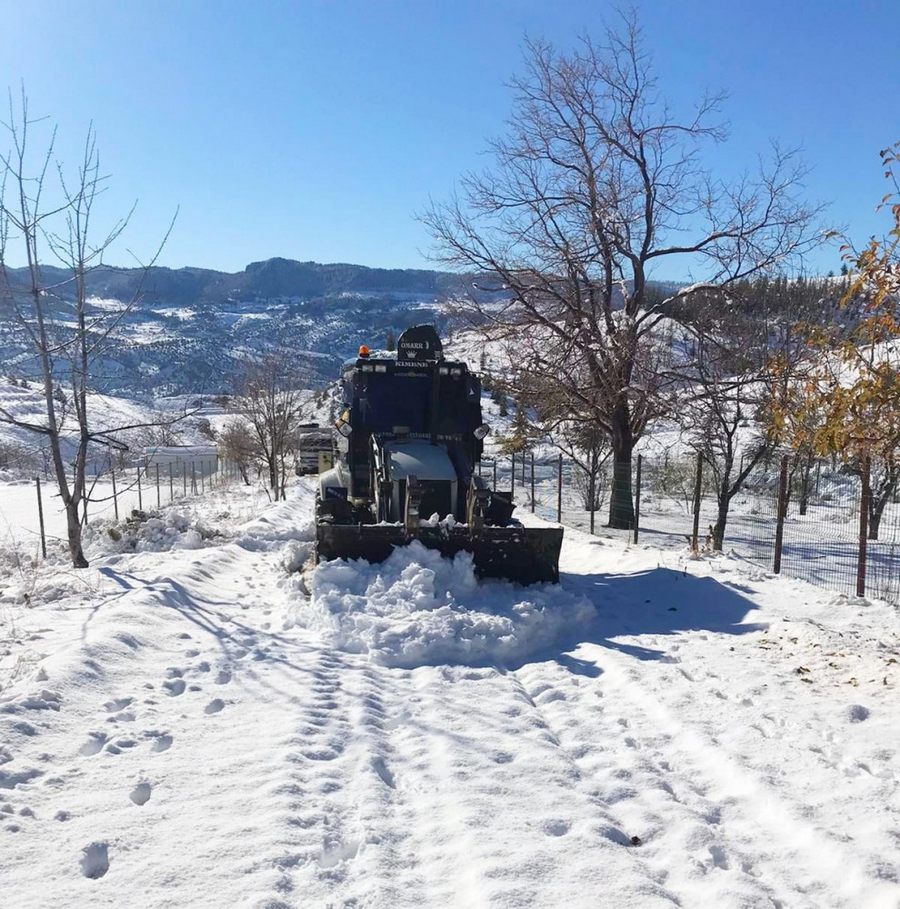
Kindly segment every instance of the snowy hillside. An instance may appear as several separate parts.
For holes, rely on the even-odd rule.
[[[207,421],[211,426],[220,421],[221,411],[211,400],[194,396],[159,398],[145,394],[138,399],[109,395],[91,394],[88,398],[88,410],[92,430],[97,432],[110,431],[115,439],[139,452],[156,430],[151,424],[175,420],[170,432],[181,444],[197,444],[207,441],[199,430]],[[43,436],[6,421],[0,423],[0,445],[9,446],[9,465],[0,461],[0,481],[45,473],[49,463],[44,460],[45,441]],[[15,420],[39,426],[46,424],[46,407],[40,385],[32,381],[25,387],[17,380],[0,374],[0,407]],[[68,405],[57,402],[58,416],[62,417],[61,434],[65,458],[72,458],[77,422]],[[91,448],[91,459],[103,458],[103,446],[99,444]]]
[[[684,552],[600,540],[566,529],[559,587],[477,583],[464,556],[449,564],[414,550],[401,551],[380,567],[337,562],[302,571],[311,548],[311,487],[302,481],[287,502],[268,507],[241,489],[195,501],[189,513],[161,518],[173,532],[141,531],[138,552],[125,552],[100,531],[92,540],[89,572],[56,571],[52,593],[24,608],[9,587],[0,596],[0,891],[23,909],[75,906],[525,906],[896,907],[900,898],[900,733],[895,719],[900,638],[896,611],[875,602],[831,597],[802,583],[776,578],[734,557],[691,561]]]
[[[338,364],[362,343],[379,346],[391,330],[395,335],[409,325],[424,321],[447,325],[438,303],[451,278],[438,272],[371,269],[349,265],[322,265],[275,259],[249,265],[245,271],[234,275],[198,269],[153,269],[140,291],[139,302],[125,315],[116,331],[116,344],[95,367],[104,392],[126,396],[224,392],[233,364],[255,352],[278,350],[309,372],[311,384],[333,379]],[[88,321],[119,310],[138,291],[140,274],[135,269],[104,269],[91,275]],[[31,349],[6,304],[0,301],[0,359],[6,372],[30,375],[34,372]],[[53,325],[64,329],[73,317],[63,289],[62,296],[50,307]],[[66,277],[58,270],[48,269],[47,280]]]

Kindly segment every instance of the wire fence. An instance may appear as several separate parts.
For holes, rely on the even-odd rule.
[[[81,522],[87,524],[99,519],[125,520],[137,513],[144,513],[169,505],[174,505],[216,490],[242,478],[236,466],[225,460],[212,459],[162,464],[144,464],[117,468],[108,464],[87,479],[87,501],[82,503]],[[38,540],[42,554],[46,557],[48,540],[66,538],[66,514],[55,485],[35,477],[33,483],[5,487],[0,505],[0,516],[8,536]]]
[[[841,593],[869,595],[900,604],[900,497],[894,488],[886,496],[866,468],[857,472],[828,462],[785,457],[757,464],[730,500],[721,547],[776,573],[783,573]],[[721,521],[717,480],[700,457],[635,457],[631,466],[632,506],[611,501],[614,467],[606,460],[592,472],[569,457],[535,457],[527,453],[481,461],[480,472],[497,490],[511,491],[519,509],[528,509],[545,519],[602,536],[711,550],[715,545],[717,524]]]
[[[900,496],[895,488],[887,490],[865,470],[856,472],[827,463],[785,457],[757,464],[730,501],[721,547],[776,573],[783,573],[841,593],[869,595],[900,604]],[[494,489],[511,492],[517,505],[545,519],[590,533],[625,541],[640,540],[658,545],[713,549],[720,512],[716,480],[702,459],[682,456],[634,457],[631,467],[631,495],[622,502],[612,501],[613,465],[605,460],[591,472],[568,456],[536,457],[528,453],[482,460],[478,469]],[[111,468],[89,481],[90,499],[83,519],[88,522],[99,517],[118,519],[200,495],[241,478],[234,464],[218,461],[139,466],[117,471]],[[5,499],[16,493],[21,502],[11,504],[6,522],[15,521],[46,550],[46,538],[65,537],[65,516],[49,485],[36,480],[34,486],[6,487]]]

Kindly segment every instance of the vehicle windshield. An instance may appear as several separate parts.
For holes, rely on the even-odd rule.
[[[394,432],[396,427],[403,427],[410,433],[426,433],[431,431],[432,375],[404,375],[372,373],[358,376],[358,414],[362,428],[369,432]],[[467,430],[466,385],[462,379],[439,375],[438,421],[435,428],[438,433],[453,434],[463,433]]]

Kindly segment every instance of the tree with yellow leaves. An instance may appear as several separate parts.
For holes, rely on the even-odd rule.
[[[882,513],[900,479],[900,184],[892,168],[900,162],[900,142],[880,153],[891,189],[882,199],[877,209],[890,211],[892,225],[883,238],[871,237],[860,251],[848,241],[842,248],[843,257],[850,267],[848,287],[841,301],[842,318],[834,325],[806,326],[807,355],[803,368],[788,375],[775,363],[772,372],[777,389],[773,394],[770,430],[800,454],[836,455],[859,469],[871,468],[871,493],[869,501],[869,538],[877,539]]]

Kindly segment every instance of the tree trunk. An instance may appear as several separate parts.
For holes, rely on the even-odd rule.
[[[874,489],[869,499],[868,530],[868,538],[872,540],[879,540],[880,523],[885,509],[897,487],[897,476],[895,468],[889,468],[889,472],[881,481],[878,486],[877,493]]]
[[[67,535],[71,560],[74,568],[85,568],[89,566],[82,549],[82,526],[79,514],[78,501],[70,500],[66,505]]]
[[[623,402],[617,406],[614,416],[611,443],[613,451],[613,474],[609,508],[609,528],[632,529],[634,525],[634,511],[632,491],[632,456],[635,439],[631,427],[630,415],[627,402]]]
[[[799,506],[799,513],[802,517],[807,514],[808,508],[810,489],[810,481],[812,470],[813,459],[811,453],[805,460],[801,469],[801,486]]]
[[[869,512],[868,517],[868,538],[872,540],[879,540],[880,524],[885,508],[890,496],[888,492],[877,495],[870,496]]]
[[[868,526],[868,539],[877,541],[879,538],[879,534],[881,517],[881,513],[870,512]]]
[[[712,546],[714,551],[722,551],[730,504],[730,499],[726,496],[719,496],[717,518],[712,530]]]

